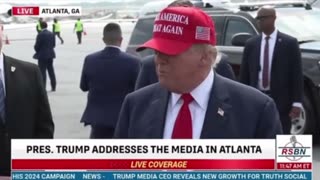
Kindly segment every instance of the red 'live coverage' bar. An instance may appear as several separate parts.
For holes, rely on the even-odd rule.
[[[37,6],[23,6],[19,7],[15,6],[16,7],[12,7],[12,15],[15,16],[26,16],[31,15],[36,16],[34,15],[39,15],[39,7]]]
[[[105,159],[107,160],[99,159],[58,159],[16,159],[12,159],[12,170],[39,170],[62,169],[80,169],[84,170],[103,169],[201,169],[205,170],[218,169],[232,170],[249,169],[254,170],[258,169],[269,170],[275,170],[275,159],[261,159],[257,160],[243,159],[221,160],[215,160],[175,159],[152,159],[154,160],[146,159],[131,159],[133,160],[127,159]],[[180,162],[180,165],[174,164],[174,163]]]

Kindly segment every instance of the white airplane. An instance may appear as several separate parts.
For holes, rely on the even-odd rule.
[[[4,24],[8,24],[12,22],[12,18],[13,17],[9,16],[8,11],[13,7],[9,4],[0,4],[0,22]]]

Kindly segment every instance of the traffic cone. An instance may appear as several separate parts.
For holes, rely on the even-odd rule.
[[[7,35],[6,34],[5,44],[10,44],[9,40]]]

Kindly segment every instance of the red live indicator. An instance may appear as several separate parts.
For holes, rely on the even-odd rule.
[[[12,7],[12,15],[15,16],[22,16],[35,15],[39,15],[39,7],[27,7],[23,6],[25,7]]]

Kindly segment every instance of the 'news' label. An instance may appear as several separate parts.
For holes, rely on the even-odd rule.
[[[15,16],[38,16],[39,14],[39,9],[41,8],[37,7],[27,7],[23,6],[25,7],[12,7],[12,15]]]

